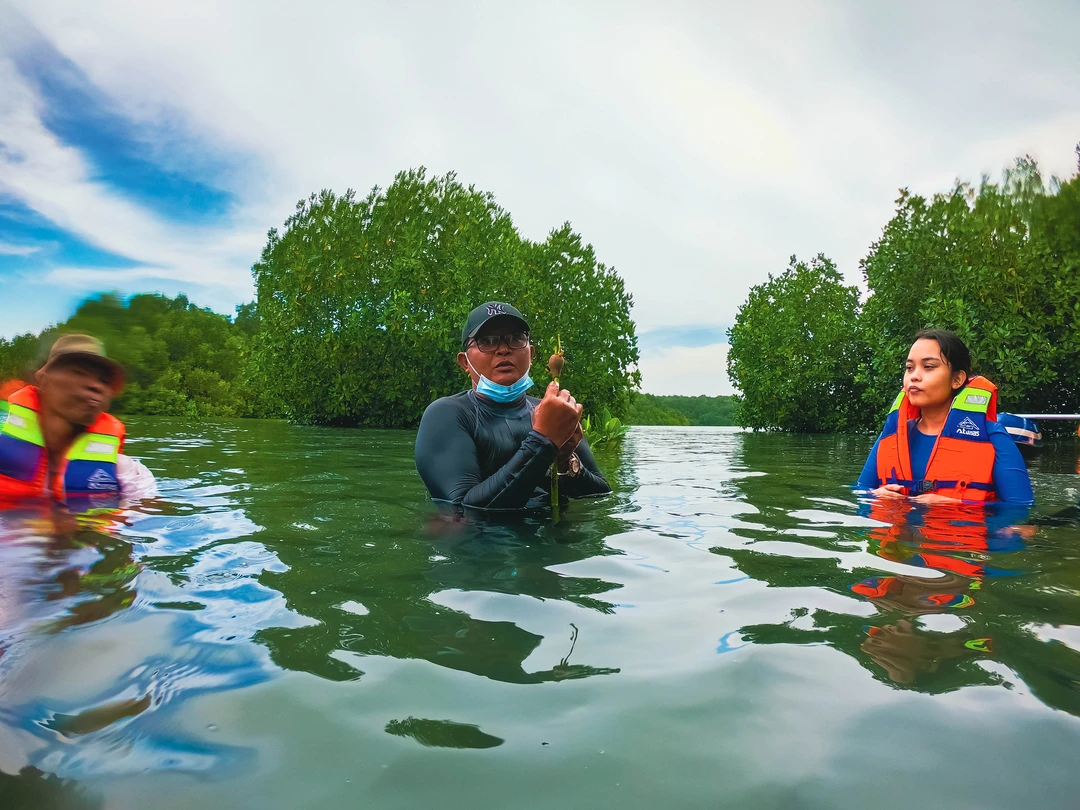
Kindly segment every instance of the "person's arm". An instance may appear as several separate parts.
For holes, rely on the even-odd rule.
[[[611,493],[611,488],[599,468],[585,438],[582,438],[575,451],[582,466],[582,472],[578,477],[562,476],[559,480],[559,487],[560,495],[565,495],[572,498],[603,495]]]
[[[433,499],[477,508],[511,509],[524,507],[547,476],[547,471],[557,452],[553,443],[535,430],[530,431],[512,457],[488,478],[483,478],[473,435],[470,414],[450,401],[440,399],[427,408],[422,418],[415,444],[415,456],[417,469]]]
[[[995,458],[992,474],[997,499],[1002,502],[1025,505],[1030,505],[1034,503],[1033,491],[1026,465],[1018,447],[1008,432],[1001,428],[997,430],[990,428],[989,435],[995,450]]]
[[[879,487],[881,483],[877,474],[877,455],[879,439],[874,444],[870,452],[858,479],[853,488],[860,491],[871,491]]]
[[[121,454],[117,460],[117,476],[123,497],[128,500],[137,500],[156,496],[158,492],[155,478],[152,472],[137,459]]]

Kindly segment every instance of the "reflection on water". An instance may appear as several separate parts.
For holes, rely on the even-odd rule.
[[[81,516],[29,513],[0,515],[0,807],[9,796],[55,796],[37,806],[181,807],[420,806],[725,806],[806,807],[1014,806],[1038,784],[1046,807],[1069,807],[1076,778],[1066,764],[1080,739],[1080,571],[1075,445],[1060,445],[1032,462],[1040,505],[1035,512],[860,503],[849,490],[870,443],[862,438],[756,435],[721,429],[634,429],[622,450],[600,457],[617,494],[607,499],[574,502],[558,526],[537,515],[477,519],[439,512],[428,502],[412,465],[411,433],[290,428],[282,423],[134,421],[130,448],[158,474],[162,496],[124,512]],[[919,784],[896,785],[890,764],[863,761],[886,727],[895,761],[922,762]],[[985,767],[986,792],[972,805],[952,774]]]
[[[896,501],[834,504],[834,514],[798,510],[795,499],[785,500],[775,487],[780,475],[746,478],[741,485],[749,504],[768,503],[752,521],[761,527],[734,532],[757,542],[715,551],[732,557],[751,577],[781,588],[823,587],[842,593],[846,590],[865,601],[868,611],[840,611],[793,604],[789,621],[745,626],[745,639],[759,643],[827,644],[852,656],[878,678],[896,687],[938,693],[978,684],[1024,685],[1047,704],[1080,716],[1080,649],[1040,637],[1039,627],[1075,626],[1080,618],[1080,572],[1075,555],[1080,532],[1069,517],[1073,508],[1052,510],[1055,514],[1031,519],[1028,508],[955,505],[918,506]],[[759,452],[755,465],[750,459],[755,447],[777,438],[748,436],[743,444],[742,465],[772,474]],[[798,540],[803,549],[784,550],[767,539],[779,533]],[[1049,490],[1048,499],[1076,496]],[[1045,466],[1054,471],[1052,457]]]
[[[469,748],[478,749],[495,747],[502,744],[504,740],[484,733],[476,726],[443,720],[438,721],[434,720],[415,719],[411,717],[400,721],[392,721],[386,725],[386,733],[413,738],[422,745],[455,748]]]
[[[7,774],[0,771],[0,805],[7,810],[41,810],[46,807],[50,810],[99,810],[103,805],[101,797],[88,793],[78,784],[41,771],[29,765],[16,774]]]

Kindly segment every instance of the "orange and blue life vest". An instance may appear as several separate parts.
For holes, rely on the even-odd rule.
[[[48,480],[48,453],[39,420],[40,404],[37,387],[27,386],[10,395],[6,401],[0,401],[0,499],[8,501],[48,497],[63,501],[73,496],[119,496],[120,487],[116,463],[123,448],[125,429],[124,424],[111,415],[103,413],[83,432],[77,436],[65,454],[63,461]]]
[[[997,388],[992,382],[980,376],[972,378],[954,397],[944,426],[934,445],[924,476],[916,481],[912,473],[908,439],[909,421],[919,417],[920,409],[912,406],[905,391],[898,395],[888,415],[877,445],[877,474],[880,484],[900,484],[908,494],[936,493],[966,501],[986,501],[995,499],[993,476],[995,451],[989,435],[988,423],[997,419]]]

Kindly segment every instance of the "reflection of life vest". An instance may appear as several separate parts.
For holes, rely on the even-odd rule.
[[[51,481],[47,482],[48,454],[38,416],[40,409],[38,392],[35,386],[26,386],[12,395],[0,407],[0,417],[4,417],[0,429],[0,498],[9,499],[35,498],[50,495],[60,500],[73,496],[114,496],[119,494],[120,488],[117,472],[117,460],[123,447],[125,432],[124,424],[109,414],[101,414],[94,423],[76,437]]]
[[[916,582],[910,594],[905,593],[905,588],[912,585],[907,579],[889,576],[868,578],[849,587],[854,592],[869,599],[885,599],[891,597],[891,601],[900,604],[910,612],[920,613],[948,608],[966,608],[976,603],[969,594],[961,592],[928,592],[934,588],[935,580]]]
[[[988,549],[988,527],[986,523],[984,506],[972,504],[935,504],[914,510],[910,502],[903,500],[874,499],[869,511],[870,517],[886,525],[873,527],[869,532],[872,542],[870,550],[883,558],[919,567],[925,567],[973,578],[980,578],[991,573],[981,562],[967,559],[964,555],[972,552],[983,553]]]
[[[877,473],[880,484],[900,484],[909,495],[931,492],[967,501],[982,501],[995,499],[992,475],[995,453],[988,431],[988,422],[996,421],[997,387],[982,376],[973,378],[955,396],[943,428],[934,445],[923,479],[915,480],[912,473],[908,437],[909,420],[918,418],[920,410],[912,405],[905,391],[898,395],[888,416],[877,445]]]

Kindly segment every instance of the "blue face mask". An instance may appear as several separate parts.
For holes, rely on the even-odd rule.
[[[502,385],[492,381],[475,370],[466,355],[467,364],[480,378],[475,389],[477,393],[494,402],[502,404],[507,404],[515,402],[532,387],[533,383],[528,373],[511,385]]]

